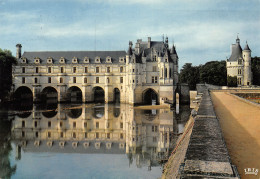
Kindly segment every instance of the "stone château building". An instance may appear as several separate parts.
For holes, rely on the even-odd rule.
[[[169,47],[168,38],[162,41],[152,41],[149,36],[147,41],[137,40],[134,49],[130,40],[128,51],[55,51],[33,52],[27,52],[21,53],[21,44],[17,44],[17,52],[16,56],[18,60],[18,64],[14,66],[14,71],[13,75],[14,79],[14,98],[17,100],[30,97],[35,102],[45,99],[50,100],[56,100],[60,102],[71,101],[79,101],[86,102],[103,101],[107,103],[118,101],[131,104],[142,103],[155,103],[160,104],[166,101],[173,101],[175,88],[178,81],[178,56],[175,49],[175,46]]]
[[[229,59],[228,58],[226,62],[227,72],[227,76],[237,77],[237,85],[240,86],[247,86],[252,85],[252,80],[251,61],[251,51],[247,43],[246,44],[243,50],[242,49],[240,45],[240,40],[237,36],[236,43],[237,44],[232,44],[231,49],[231,55]]]

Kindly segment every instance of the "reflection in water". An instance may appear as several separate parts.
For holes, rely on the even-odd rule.
[[[11,126],[11,122],[3,119],[7,119],[7,116],[2,116],[1,112],[0,115],[0,178],[11,178],[11,177],[16,171],[16,165],[13,165],[12,167],[9,157],[12,149],[10,140],[11,138],[11,129],[10,131]]]
[[[149,171],[160,167],[160,161],[165,159],[169,154],[179,134],[183,131],[183,127],[189,116],[189,108],[181,111],[179,115],[175,116],[173,111],[166,109],[148,110],[134,109],[132,105],[122,104],[110,105],[106,104],[74,106],[70,107],[58,104],[57,108],[50,110],[40,109],[34,106],[30,114],[22,115],[17,115],[13,121],[12,126],[12,136],[14,144],[15,154],[15,158],[22,161],[25,156],[24,153],[70,153],[72,158],[72,153],[79,154],[84,154],[99,155],[103,154],[112,155],[126,155],[129,169],[133,167],[140,168],[144,168]],[[161,175],[161,172],[156,172],[156,177]],[[139,178],[142,176],[135,176]]]

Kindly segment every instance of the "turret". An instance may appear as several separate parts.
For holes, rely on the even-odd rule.
[[[244,60],[244,85],[252,85],[252,79],[251,64],[251,51],[247,43],[247,41],[244,49],[242,52],[242,56]]]
[[[129,41],[129,46],[126,56],[126,64],[128,64],[131,56],[133,54],[132,51],[132,43],[133,42]]]
[[[16,47],[16,57],[17,59],[21,58],[21,53],[22,45],[21,44],[17,44]]]

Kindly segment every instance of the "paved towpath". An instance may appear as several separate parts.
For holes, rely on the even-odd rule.
[[[211,92],[211,95],[215,110],[216,114],[219,119],[223,134],[231,159],[232,163],[237,166],[241,178],[260,178],[260,107],[245,102],[227,92]],[[259,169],[258,176],[250,175],[245,175],[244,170],[246,168],[255,168]]]

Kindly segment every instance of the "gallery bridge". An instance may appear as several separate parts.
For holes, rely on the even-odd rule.
[[[98,85],[100,86],[92,85],[59,85],[61,84],[55,85],[30,85],[32,84],[24,85],[22,86],[18,86],[14,89],[13,98],[15,101],[22,102],[24,101],[29,102],[35,102],[33,103],[42,102],[53,103],[57,102],[86,103],[96,102],[105,103],[119,103],[117,102],[135,104],[135,103],[142,104],[160,104],[160,97],[159,88],[157,87],[152,88],[150,87],[139,89],[138,88],[133,91],[126,92],[122,92],[121,88],[117,86]],[[133,100],[130,99],[131,92],[133,95]]]

